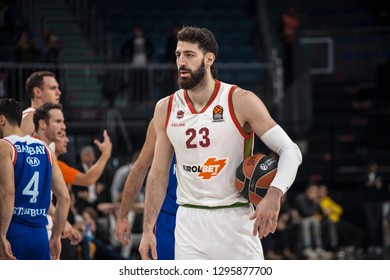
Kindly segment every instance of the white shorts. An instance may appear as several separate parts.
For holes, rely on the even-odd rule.
[[[48,237],[50,241],[51,234],[52,232],[53,222],[52,217],[49,215],[47,215],[48,225],[47,223],[46,228],[48,233]]]
[[[180,206],[177,211],[177,215],[175,233],[175,259],[182,260],[264,260],[262,245],[259,238],[252,235],[254,221],[248,219],[254,211],[252,207],[238,207],[215,209],[205,209],[191,208]]]

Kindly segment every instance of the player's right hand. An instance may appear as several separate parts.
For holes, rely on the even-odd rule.
[[[278,189],[274,187],[270,187],[267,192],[267,193],[264,197],[259,203],[256,208],[256,211],[251,215],[250,219],[254,220],[253,235],[256,236],[257,234],[260,239],[268,236],[268,234],[275,232],[277,226],[277,222],[280,210],[281,205],[280,204],[280,199],[283,193]]]
[[[129,220],[127,218],[118,218],[116,225],[115,235],[119,242],[123,245],[128,246],[130,243],[130,238],[131,232]]]

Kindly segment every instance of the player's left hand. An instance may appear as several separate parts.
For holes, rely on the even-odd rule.
[[[253,234],[254,236],[258,235],[259,238],[263,238],[267,236],[271,233],[275,232],[277,225],[277,221],[281,205],[280,200],[282,195],[283,195],[282,191],[274,187],[270,187],[267,192],[267,193],[257,206],[255,211],[249,219],[254,220]]]
[[[151,260],[151,259],[155,260],[157,259],[156,238],[153,232],[144,231],[142,235],[141,241],[140,243],[139,250],[142,260]]]

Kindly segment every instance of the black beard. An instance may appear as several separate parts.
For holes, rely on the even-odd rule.
[[[202,61],[201,65],[200,65],[196,71],[192,72],[190,72],[190,77],[188,78],[181,78],[179,72],[179,77],[178,81],[181,88],[187,90],[191,89],[195,87],[202,81],[206,74],[204,62]]]

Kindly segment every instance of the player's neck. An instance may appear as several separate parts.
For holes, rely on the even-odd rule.
[[[35,132],[34,135],[35,136],[37,137],[44,142],[46,143],[44,144],[50,145],[50,144],[52,141],[47,138],[44,133],[40,132]]]
[[[26,136],[19,127],[10,127],[6,129],[3,133],[4,137],[6,137],[12,135],[16,135],[22,137]]]
[[[189,90],[187,90],[188,95],[192,102],[195,107],[195,109],[202,108],[207,104],[214,92],[215,88],[216,82],[214,79],[210,78],[206,78],[200,83],[195,87]]]
[[[42,105],[44,104],[41,99],[32,99],[31,102],[31,107],[35,109],[36,109]]]

